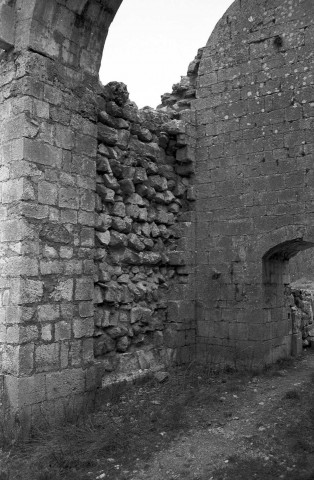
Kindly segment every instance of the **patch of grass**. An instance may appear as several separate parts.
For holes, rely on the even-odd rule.
[[[191,406],[191,394],[196,395],[200,388],[200,380],[191,373],[178,368],[178,376],[173,374],[167,384],[160,384],[152,380],[143,385],[123,386],[112,387],[104,396],[102,406],[97,412],[88,415],[83,412],[76,412],[70,408],[66,409],[66,422],[60,427],[49,426],[49,418],[44,417],[42,423],[46,425],[45,429],[33,430],[33,440],[27,444],[16,446],[14,454],[18,458],[17,462],[11,462],[13,472],[8,480],[17,480],[28,478],[34,480],[85,479],[84,472],[99,469],[99,460],[102,469],[111,480],[115,479],[119,474],[112,464],[107,462],[106,458],[115,458],[128,464],[132,464],[140,453],[148,456],[162,445],[170,441],[181,431],[189,425],[187,413]]]
[[[252,372],[248,371],[242,372],[231,369],[215,371],[212,365],[199,365],[192,363],[187,368],[182,367],[170,370],[169,381],[161,384],[153,379],[141,384],[111,387],[102,396],[98,411],[89,415],[84,410],[76,411],[69,405],[65,407],[67,420],[62,427],[49,426],[49,418],[45,417],[43,421],[47,428],[33,431],[33,438],[28,444],[20,445],[16,443],[6,451],[11,452],[6,464],[2,464],[3,475],[10,471],[9,478],[0,476],[0,480],[23,480],[30,478],[34,480],[86,480],[88,471],[96,473],[102,470],[110,480],[121,479],[122,473],[114,467],[117,463],[130,472],[138,457],[149,464],[152,455],[160,449],[166,449],[176,437],[191,427],[208,428],[209,424],[213,426],[226,424],[232,416],[235,393],[242,392],[252,377]],[[308,400],[295,389],[287,391],[286,399],[298,399],[298,402],[285,402],[285,407],[297,422],[289,430],[285,427],[286,417],[275,434],[284,440],[292,437],[292,444],[299,445],[297,455],[311,452],[314,433],[309,432],[310,428],[314,431],[314,384],[311,384],[313,392],[307,390]],[[214,476],[214,480],[251,478],[264,479],[279,478],[275,461],[252,458],[248,463],[235,455],[229,458],[229,463],[221,471],[217,470]],[[262,433],[256,431],[256,439],[250,439],[250,449],[264,449],[266,435],[270,435],[270,429]],[[306,430],[307,444],[298,443],[304,436]],[[274,369],[284,368],[282,363]],[[199,480],[210,479],[210,475]]]
[[[295,365],[295,358],[293,357],[286,357],[288,358],[278,360],[276,363],[264,365],[254,371],[256,369],[253,369],[255,376],[261,376],[271,378],[276,377],[280,377],[284,376],[287,372],[287,370]]]

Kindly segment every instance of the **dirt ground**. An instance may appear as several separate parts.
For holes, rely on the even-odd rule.
[[[44,433],[35,432],[32,441],[26,445],[2,449],[2,471],[0,467],[0,480],[26,479],[39,480],[65,479],[118,480],[233,480],[260,479],[314,480],[314,350],[308,350],[298,359],[281,363],[259,374],[229,371],[217,373],[206,368],[193,365],[188,368],[171,371],[169,379],[163,383],[152,380],[146,384],[136,385],[130,390],[113,391],[104,399],[101,407],[95,414],[71,420],[61,428]]]
[[[141,468],[132,476],[132,480],[195,479],[201,480],[246,479],[314,479],[314,410],[313,397],[314,375],[314,355],[306,353],[304,357],[288,368],[271,371],[269,376],[254,377],[244,386],[224,391],[219,399],[221,411],[219,420],[212,417],[213,411],[209,407],[207,421],[204,414],[205,424],[202,429],[194,428],[185,433],[168,448],[153,455],[149,466],[145,469]],[[222,421],[221,414],[226,418]]]

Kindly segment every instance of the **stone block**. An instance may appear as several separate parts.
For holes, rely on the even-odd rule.
[[[71,398],[71,395],[76,394],[80,394],[84,392],[85,386],[85,378],[84,371],[80,368],[69,369],[63,370],[59,372],[47,373],[46,380],[47,400],[54,400],[58,398],[65,398],[63,397]]]
[[[73,256],[73,248],[71,247],[61,246],[60,249],[60,257],[64,259],[71,259]]]
[[[66,275],[72,276],[77,275],[81,275],[83,271],[83,264],[82,260],[68,260],[70,261],[64,261],[63,263],[65,276]]]
[[[24,239],[31,238],[35,235],[32,229],[25,220],[19,219],[9,219],[1,221],[0,242],[16,242]]]
[[[82,357],[84,364],[88,363],[92,363],[94,360],[94,339],[92,338],[87,338],[89,339],[84,339],[82,342],[82,353],[83,357]]]
[[[69,357],[71,365],[76,367],[81,366],[82,362],[82,344],[81,340],[72,340],[69,344],[70,348],[69,355]]]
[[[24,406],[31,405],[42,402],[46,401],[46,378],[45,374],[37,374],[27,377],[19,378],[12,376],[5,376],[5,386],[9,401],[14,410],[22,409]]]
[[[27,326],[19,326],[19,340],[18,340],[20,344],[32,342],[36,341],[38,338],[39,334],[37,325],[31,325]],[[8,343],[9,343],[9,327],[7,331],[7,339]]]
[[[28,138],[24,138],[23,145],[23,156],[24,160],[44,165],[50,166],[54,168],[60,168],[62,163],[62,149],[53,146],[46,143],[40,142],[37,140]]]
[[[160,192],[167,190],[168,184],[167,185],[167,180],[159,175],[152,175],[149,177],[148,184],[157,191]]]
[[[40,345],[36,347],[35,352],[36,371],[39,372],[49,371],[58,369],[60,365],[60,343],[53,343],[51,344],[46,344]]]
[[[80,317],[84,318],[88,317],[92,317],[94,314],[94,306],[93,302],[80,302],[79,305],[79,313]]]
[[[99,114],[99,121],[105,125],[114,129],[129,129],[129,123],[125,120],[121,118],[116,118],[110,115],[105,111],[101,111]]]
[[[109,335],[105,334],[104,334],[94,340],[94,353],[95,357],[101,356],[111,352],[115,350],[115,340],[112,339]]]
[[[147,308],[141,307],[133,307],[131,311],[131,315],[130,319],[132,324],[139,322],[146,324],[150,322],[152,314],[152,310]]]
[[[113,146],[117,144],[118,140],[118,134],[117,130],[107,126],[102,123],[98,123],[98,140],[106,145],[111,146]]]
[[[185,331],[179,331],[174,327],[169,326],[171,327],[166,328],[164,332],[164,345],[167,347],[172,348],[181,347],[185,345]]]
[[[96,285],[94,289],[94,303],[97,304],[101,304],[104,302],[105,298],[105,293],[103,288],[102,288],[98,285]]]
[[[92,318],[85,318],[81,319],[74,319],[73,324],[73,328],[74,336],[75,338],[92,337],[94,330],[94,319]]]
[[[54,261],[40,261],[40,271],[42,275],[62,274],[64,268],[64,264],[61,262],[57,260],[52,260]]]
[[[116,191],[119,189],[119,184],[117,180],[113,174],[104,174],[102,177],[104,185],[108,188],[113,190]]]
[[[66,224],[74,224],[74,225],[78,223],[78,212],[75,210],[64,209],[62,210],[61,211],[61,223]],[[53,220],[57,221],[59,219],[57,218]],[[57,211],[57,214],[59,214],[59,211]]]
[[[51,342],[52,340],[52,324],[43,324],[41,328],[41,340],[44,342]]]
[[[32,303],[36,303],[40,302],[43,296],[43,282],[38,280],[23,279],[21,280],[20,295],[20,302],[25,304]]]
[[[35,195],[34,188],[33,184],[26,179],[22,178],[13,180],[3,183],[2,188],[2,203],[5,204],[20,200],[35,200]]]
[[[60,363],[61,369],[65,369],[68,367],[69,363],[69,342],[62,342],[60,345]]]
[[[70,321],[60,321],[55,324],[55,341],[57,342],[67,340],[71,338],[72,331],[71,324],[71,319],[68,320]]]
[[[63,280],[59,279],[57,283],[52,291],[49,296],[51,300],[56,301],[61,301],[63,300],[68,301],[72,301],[73,297],[73,289],[74,283],[73,279],[69,279]]]
[[[110,241],[109,245],[112,247],[124,247],[126,246],[128,242],[127,237],[125,234],[112,230],[110,236]]]
[[[95,206],[95,194],[93,191],[85,190],[84,190],[82,194],[80,196],[80,205],[81,209],[90,212],[94,212]]]
[[[83,156],[88,156],[93,158],[96,157],[97,151],[97,143],[96,138],[76,132],[75,137],[75,142],[74,151],[80,155]]]
[[[104,203],[114,203],[114,201],[115,191],[106,187],[103,185],[101,185],[97,184],[96,189],[97,194],[99,195]]]
[[[38,321],[41,322],[51,322],[57,320],[60,316],[60,309],[59,305],[55,304],[46,304],[42,305],[38,305],[37,309],[38,311]]]
[[[96,232],[96,237],[102,246],[107,246],[109,245],[111,236],[110,237],[110,233],[108,230],[104,232]]]
[[[37,276],[39,272],[37,259],[34,259],[23,256],[12,257],[8,258],[2,263],[1,268],[2,274],[10,277],[14,276],[17,277],[20,275],[26,275],[30,277]]]
[[[15,346],[7,345],[4,350],[2,359],[3,365],[3,372],[13,375],[30,375],[34,368],[34,346],[33,342],[28,344],[19,346]]]
[[[106,288],[103,293],[103,297],[106,302],[112,303],[117,302],[121,302],[122,298],[122,290],[120,286],[116,283],[114,282],[110,282]]]
[[[5,307],[6,322],[8,325],[17,323],[17,324],[29,321],[30,320],[34,319],[35,315],[36,307],[26,307],[11,305],[7,305],[9,306]]]
[[[49,182],[43,181],[38,183],[38,202],[47,205],[57,205],[58,190],[57,185]]]
[[[52,222],[59,219],[57,218],[48,223],[44,224],[40,232],[40,239],[50,243],[50,242],[57,243],[69,244],[72,240],[72,236],[69,232],[65,226],[58,224]]]
[[[74,295],[75,300],[91,300],[93,299],[94,289],[94,285],[93,278],[91,277],[85,277],[87,278],[76,279],[75,288],[75,297]]]
[[[44,84],[44,100],[50,104],[55,105],[60,105],[62,102],[62,92],[57,88],[48,84]]]
[[[68,209],[73,209],[78,210],[79,206],[79,193],[77,189],[73,188],[61,188],[59,191],[59,207],[64,207]]]
[[[117,141],[116,146],[122,150],[126,150],[127,149],[130,137],[130,132],[127,130],[119,130],[118,133],[118,137]]]
[[[15,37],[15,13],[13,8],[3,3],[0,7],[0,49],[6,50],[10,50],[14,47]]]

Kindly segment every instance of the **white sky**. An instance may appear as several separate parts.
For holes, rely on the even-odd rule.
[[[140,108],[146,105],[156,107],[160,102],[160,97],[163,93],[171,92],[173,84],[180,81],[180,77],[186,74],[189,63],[193,60],[199,48],[205,46],[212,30],[227,9],[234,0],[124,0],[109,30],[104,50],[102,66],[100,72],[100,79],[104,85],[114,80],[123,82],[127,85],[131,100],[135,101]]]

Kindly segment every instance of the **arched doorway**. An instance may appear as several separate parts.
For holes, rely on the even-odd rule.
[[[302,349],[302,326],[301,315],[297,308],[302,300],[302,294],[297,295],[291,286],[290,272],[289,267],[289,261],[299,253],[313,247],[314,243],[305,241],[303,239],[297,238],[279,244],[267,251],[263,258],[263,276],[264,298],[264,309],[266,322],[270,323],[274,345],[285,345],[287,349],[287,353],[294,355],[300,353]]]

